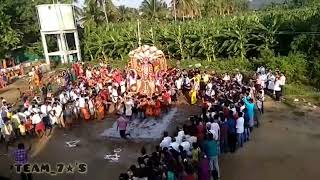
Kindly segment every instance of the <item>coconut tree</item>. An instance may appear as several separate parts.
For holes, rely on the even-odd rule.
[[[117,10],[113,3],[112,4],[112,0],[85,0],[85,9],[86,13],[85,13],[90,19],[90,17],[96,20],[100,20],[102,15],[103,17],[104,15],[104,19],[106,23],[109,23],[110,15],[115,14]],[[102,14],[101,13],[102,11]]]
[[[130,8],[122,5],[118,7],[118,12],[120,16],[120,19],[118,20],[123,21],[134,19],[134,16],[135,18],[138,14],[138,10],[134,8]]]
[[[193,17],[197,16],[201,14],[201,8],[202,0],[172,0],[171,3],[175,8],[174,9],[174,13],[177,14],[178,17],[182,17],[183,19],[186,17],[195,18]]]
[[[148,17],[155,18],[161,16],[163,12],[168,10],[165,2],[160,0],[144,0],[139,8],[141,12]]]

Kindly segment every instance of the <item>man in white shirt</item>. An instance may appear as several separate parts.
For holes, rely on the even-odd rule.
[[[162,149],[166,147],[167,148],[169,148],[170,145],[172,141],[171,142],[171,137],[167,136],[168,137],[164,137],[160,144],[160,146]]]
[[[66,104],[67,103],[67,99],[64,92],[62,92],[59,96],[60,103],[62,104]]]
[[[55,112],[55,117],[56,115],[58,125],[59,125],[64,128],[65,126],[64,120],[63,118],[62,105],[58,103],[54,103],[54,105],[53,109]]]
[[[182,82],[182,83],[184,90],[190,90],[191,86],[189,77],[185,75],[184,76]]]
[[[82,94],[81,97],[79,99],[79,107],[81,108],[85,108],[85,99]]]
[[[44,103],[46,104],[42,104],[40,107],[40,110],[43,116],[44,117],[48,115],[47,108],[47,103]]]
[[[278,77],[277,76],[274,84],[274,90],[276,97],[276,101],[280,101],[281,93],[282,90],[280,82],[280,78]]]
[[[175,81],[175,84],[178,90],[181,90],[182,82],[182,78],[181,77],[179,78]]]
[[[227,73],[225,73],[223,79],[225,81],[230,81],[230,75]]]
[[[49,111],[53,110],[52,109],[51,105],[49,108],[47,101],[45,104],[41,105],[40,109],[41,111],[43,121],[45,125],[46,129],[50,129],[52,128],[49,115]]]
[[[4,122],[2,118],[2,116],[0,116],[0,133],[1,131],[4,126]],[[0,136],[1,138],[1,133]]]
[[[212,120],[211,121],[210,126],[210,130],[209,130],[213,136],[215,140],[219,140],[220,134],[220,128],[217,122],[216,122]]]
[[[117,103],[119,97],[118,94],[117,88],[115,85],[112,89],[111,94],[111,96],[113,103]]]
[[[239,71],[235,76],[235,78],[238,83],[238,84],[242,85],[243,76]]]
[[[171,141],[172,143],[172,139],[168,134],[168,132],[164,132],[164,137],[161,143],[160,142],[160,147],[163,149],[165,147],[169,148]]]
[[[187,141],[185,137],[183,137],[182,142],[180,145],[183,147],[183,150],[187,151],[188,155],[190,153],[191,149],[191,144]]]
[[[86,72],[86,77],[89,79],[93,78],[92,77],[92,72],[91,71],[87,69]]]
[[[206,89],[205,93],[208,98],[212,98],[215,94],[215,92],[212,88],[213,86],[211,82],[209,82],[206,87]]]
[[[32,123],[33,124],[35,125],[40,123],[41,122],[41,118],[39,113],[31,113],[31,117]]]
[[[280,79],[281,93],[282,94],[279,96],[283,97],[284,95],[284,87],[286,83],[286,78],[284,74],[282,73],[281,72]]]
[[[74,90],[71,90],[70,93],[70,97],[72,101],[73,99],[73,101],[77,99],[78,96],[77,95]]]
[[[30,112],[39,113],[41,112],[38,106],[39,105],[32,105],[32,111]]]
[[[240,112],[238,113],[239,117],[236,122],[236,129],[237,137],[238,147],[242,147],[243,145],[244,139],[243,135],[244,131],[244,121],[243,114],[244,113]]]
[[[171,148],[178,152],[179,150],[179,146],[180,144],[176,142],[175,138],[173,138],[172,141],[169,146]]]
[[[267,87],[267,74],[261,74],[261,86],[263,89]]]

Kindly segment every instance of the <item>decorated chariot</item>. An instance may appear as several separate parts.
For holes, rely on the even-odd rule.
[[[156,87],[161,85],[161,79],[164,72],[166,72],[167,68],[167,64],[164,53],[160,50],[158,50],[155,46],[151,46],[145,45],[134,50],[129,53],[130,60],[128,66],[130,70],[135,72],[138,76],[139,77],[137,83],[137,92],[139,92],[143,94],[149,94],[149,95],[155,92]]]

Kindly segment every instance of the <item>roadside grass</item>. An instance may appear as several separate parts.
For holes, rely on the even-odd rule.
[[[290,104],[293,105],[299,103],[306,103],[306,104],[310,103],[317,106],[320,106],[320,90],[314,87],[306,85],[295,83],[290,83],[285,86],[285,93],[284,95],[286,100],[285,101],[286,104]],[[295,99],[299,101],[295,103]]]

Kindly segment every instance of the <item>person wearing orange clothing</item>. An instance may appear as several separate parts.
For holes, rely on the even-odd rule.
[[[90,114],[89,108],[88,101],[89,100],[85,99],[85,106],[81,108],[82,117],[83,117],[85,121],[89,121],[91,117]]]
[[[98,121],[99,120],[103,120],[105,117],[105,107],[101,98],[98,96],[96,99],[97,116]]]

